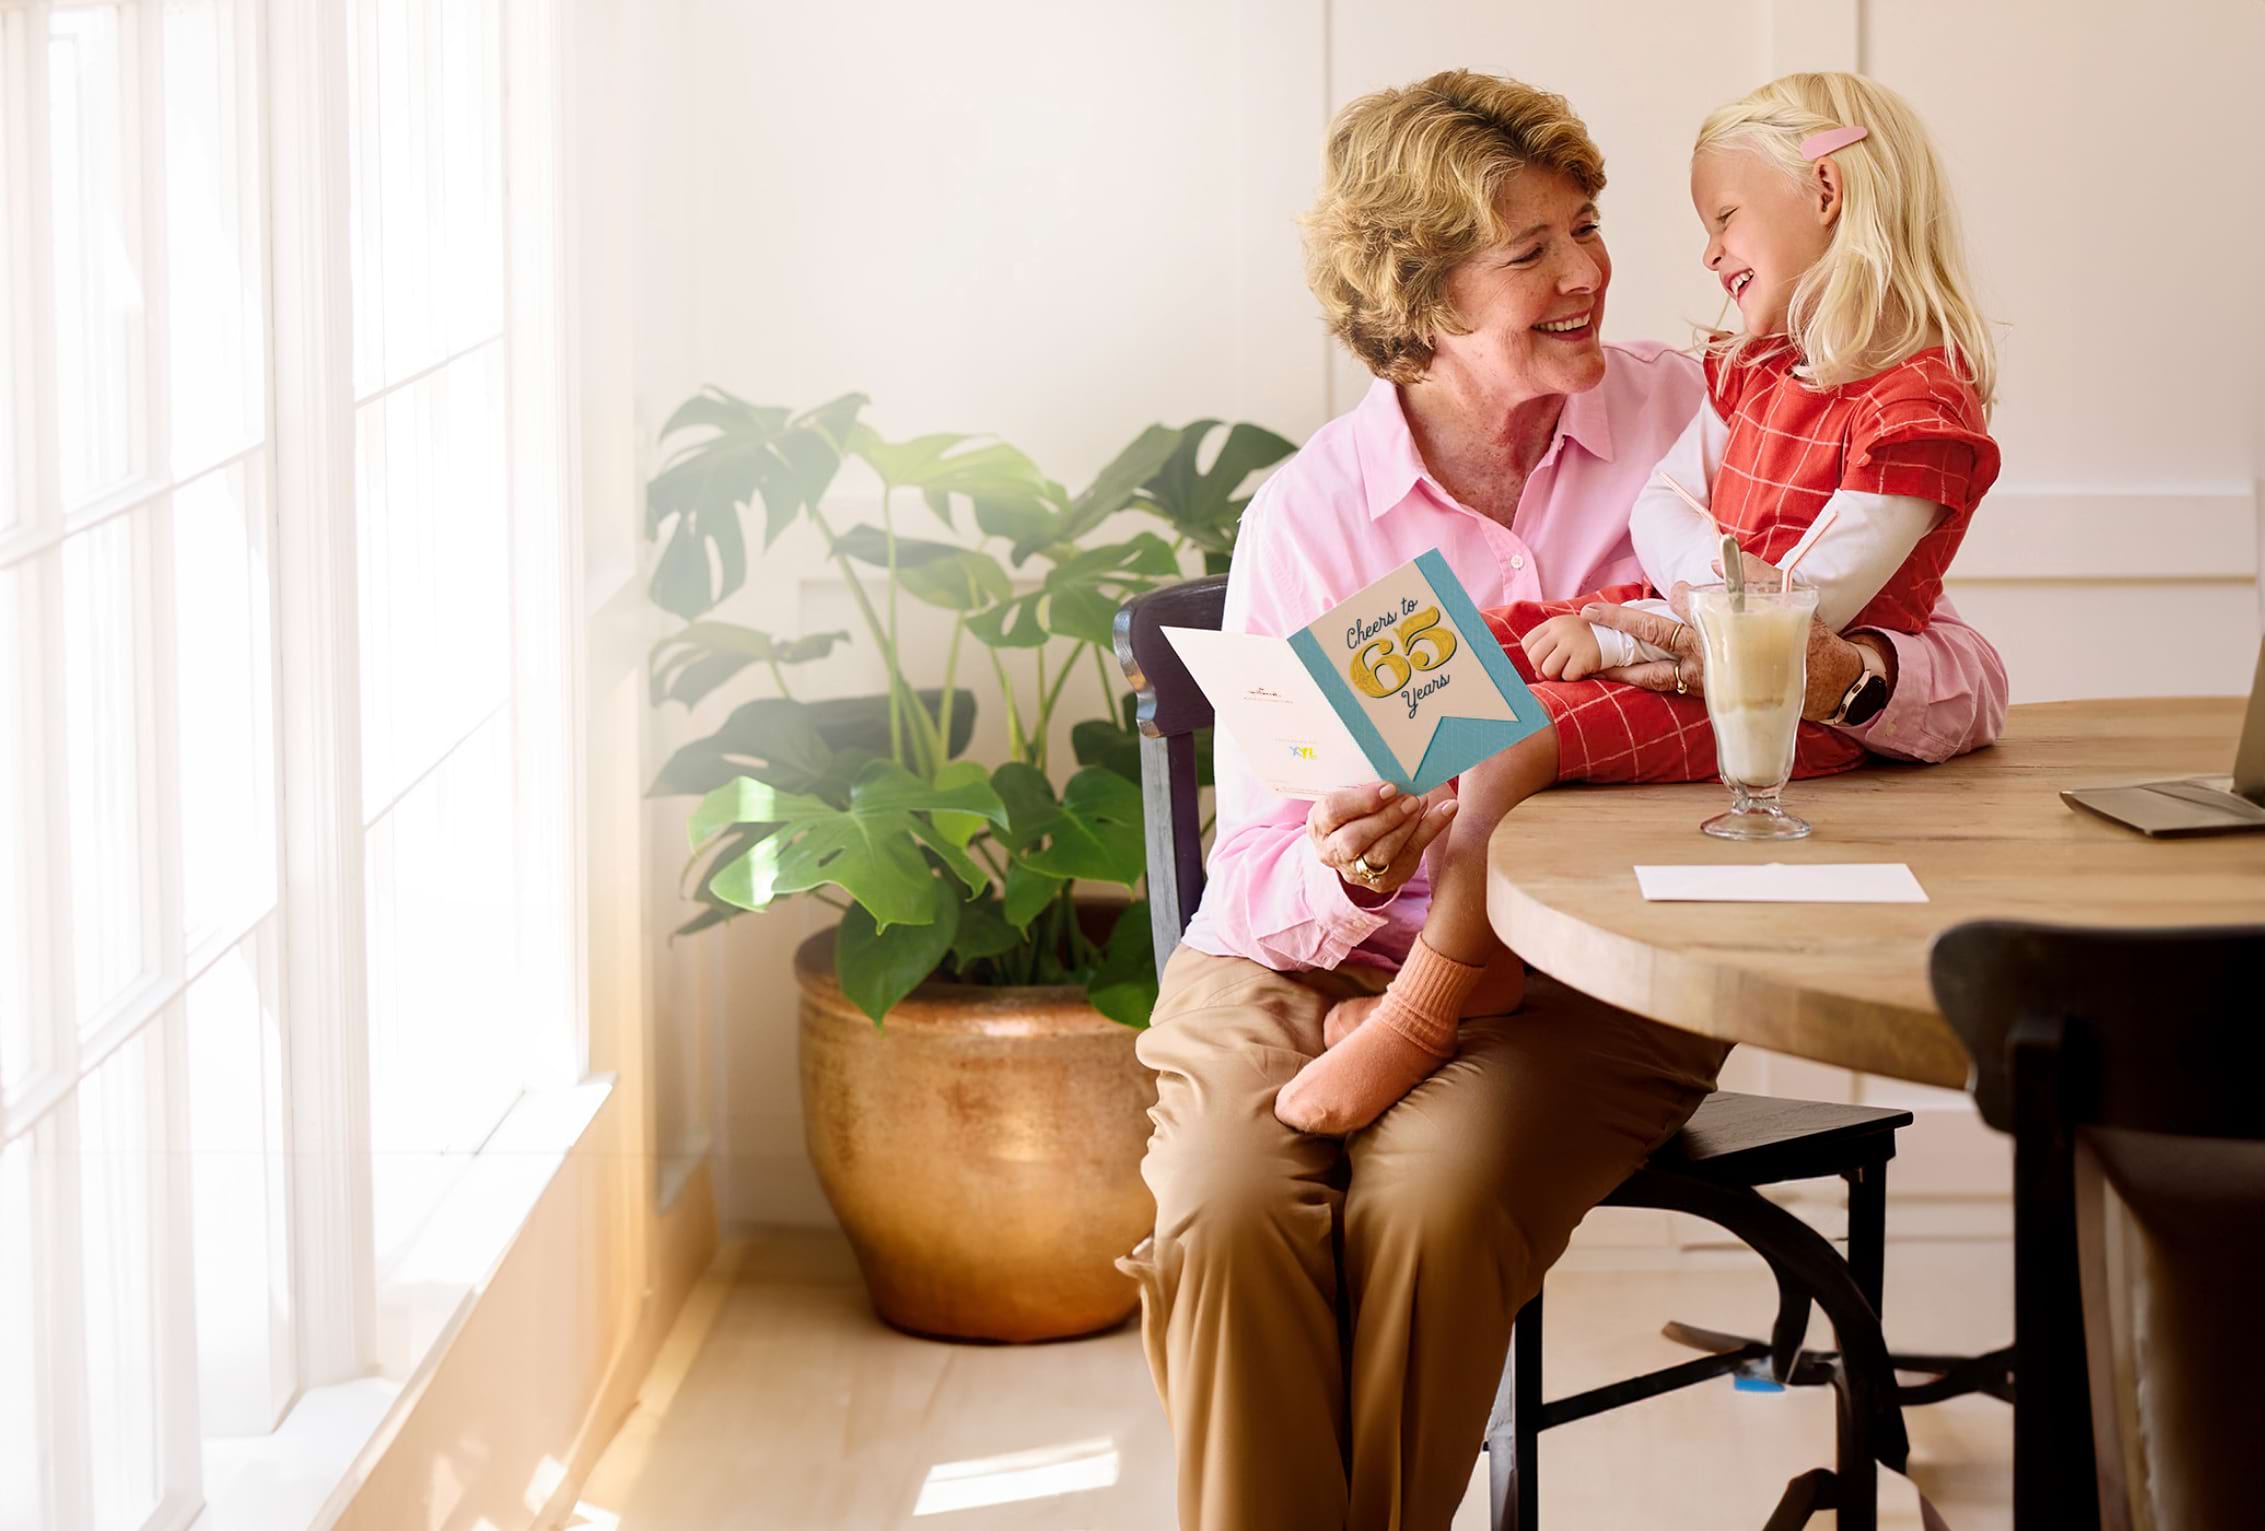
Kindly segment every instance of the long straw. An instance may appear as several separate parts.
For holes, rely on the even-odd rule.
[[[1781,568],[1781,594],[1789,594],[1794,570],[1816,544],[1837,517],[1838,511],[1836,507],[1828,506],[1804,536],[1789,558]]]

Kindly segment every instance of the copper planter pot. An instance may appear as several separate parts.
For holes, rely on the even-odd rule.
[[[1000,988],[930,982],[913,991],[878,1028],[844,996],[834,977],[832,931],[806,940],[795,956],[800,990],[800,1071],[807,1146],[825,1191],[854,1249],[875,1307],[886,1323],[917,1334],[954,1339],[1034,1342],[1113,1328],[1136,1306],[1138,1289],[1112,1265],[1153,1229],[1155,1204],[1139,1173],[1155,1092],[1153,1077],[1134,1057],[1135,1032],[1095,1012],[1077,987]]]

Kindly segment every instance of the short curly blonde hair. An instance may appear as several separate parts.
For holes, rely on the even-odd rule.
[[[1337,115],[1328,134],[1321,196],[1304,219],[1307,278],[1330,329],[1374,374],[1399,384],[1418,382],[1431,364],[1434,335],[1468,333],[1446,298],[1447,277],[1464,259],[1505,239],[1499,200],[1506,182],[1529,165],[1562,174],[1593,199],[1605,185],[1602,154],[1564,98],[1503,77],[1456,69],[1354,100]]]

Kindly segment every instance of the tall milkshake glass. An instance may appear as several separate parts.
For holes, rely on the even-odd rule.
[[[1720,585],[1693,590],[1690,603],[1705,649],[1705,701],[1715,735],[1719,772],[1731,795],[1731,810],[1702,824],[1704,833],[1735,840],[1780,840],[1806,837],[1812,825],[1784,809],[1780,797],[1792,767],[1806,684],[1805,665],[1808,635],[1818,600],[1815,588],[1750,588],[1735,595]]]

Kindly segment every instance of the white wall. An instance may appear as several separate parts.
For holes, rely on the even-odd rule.
[[[887,4],[810,8],[674,0],[649,5],[631,69],[640,144],[638,410],[646,430],[703,380],[766,402],[806,404],[859,387],[885,435],[948,429],[998,432],[1075,487],[1148,421],[1245,416],[1299,439],[1356,397],[1364,377],[1323,338],[1300,282],[1295,215],[1311,199],[1327,117],[1355,94],[1458,65],[1510,73],[1568,94],[1607,154],[1606,228],[1617,266],[1608,330],[1680,340],[1719,311],[1684,188],[1688,143],[1704,110],[1792,67],[1863,68],[1910,96],[1946,151],[1987,306],[2006,325],[1999,430],[2007,465],[1951,580],[1956,600],[2002,647],[2018,699],[2242,689],[2258,640],[2258,480],[2265,472],[2262,302],[2265,7],[2252,0],[2176,0],[2137,11],[2101,0],[1760,0],[1706,7],[1670,0],[1600,6],[1424,0],[1397,3]],[[681,1030],[674,1055],[713,1134],[725,1220],[824,1218],[801,1148],[785,954],[811,921],[782,912],[682,944],[662,965],[663,1010]],[[764,626],[841,625],[842,596],[801,541],[763,563]],[[814,692],[871,688],[879,671],[855,649],[807,673]],[[655,876],[674,872],[680,809],[655,814]],[[870,506],[870,488],[844,478],[847,511]]]

